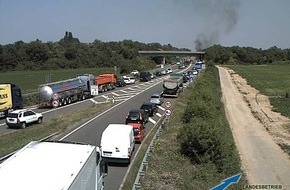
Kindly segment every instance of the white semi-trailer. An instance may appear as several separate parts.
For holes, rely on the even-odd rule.
[[[57,141],[47,141],[39,142],[33,141],[18,151],[0,164],[0,189],[3,190],[78,190],[100,190],[104,188],[104,183],[103,179],[107,174],[107,163],[102,160],[101,154],[99,148],[95,146]]]

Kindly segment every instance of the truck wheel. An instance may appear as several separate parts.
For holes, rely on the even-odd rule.
[[[42,117],[38,118],[37,122],[38,124],[42,123],[42,118],[40,118]]]
[[[55,99],[52,103],[52,106],[55,108],[59,106],[59,102],[56,100]]]
[[[22,129],[25,129],[26,127],[26,123],[24,121],[21,126]]]
[[[61,98],[59,101],[59,106],[60,108],[63,104],[63,100]]]

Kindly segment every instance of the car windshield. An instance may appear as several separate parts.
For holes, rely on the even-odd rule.
[[[141,109],[150,109],[150,106],[148,105],[143,105],[142,104]]]
[[[12,118],[17,118],[18,116],[18,114],[16,113],[8,113],[7,117]]]

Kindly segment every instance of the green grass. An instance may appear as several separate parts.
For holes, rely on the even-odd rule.
[[[32,92],[36,92],[38,88],[39,85],[44,84],[45,84],[45,79],[46,75],[51,75],[51,82],[77,77],[75,75],[88,73],[93,74],[96,76],[99,74],[104,73],[114,73],[114,68],[80,68],[78,69],[68,69],[52,70],[30,71],[16,71],[0,73],[0,79],[1,83],[13,83],[19,86],[24,94],[27,93]]]
[[[111,107],[112,106],[111,102],[106,104],[101,104],[95,105],[85,109],[77,111],[72,114],[68,114],[64,117],[59,116],[59,117],[51,120],[51,121],[40,124],[32,125],[25,129],[20,129],[10,133],[0,135],[0,158],[6,155],[19,149],[31,141],[39,140],[52,134],[57,132],[61,133],[68,128],[78,124],[83,123],[92,117],[97,115],[102,112]]]
[[[263,94],[270,97],[270,101],[273,106],[273,111],[279,112],[288,117],[290,117],[290,98],[285,98],[286,93],[290,93],[290,65],[264,65],[256,66],[251,65],[247,66],[235,65],[233,66],[226,66],[232,69],[236,72],[241,76],[247,80],[248,84],[257,89]]]
[[[241,66],[236,65],[232,66],[227,66],[232,69],[247,80],[249,84],[260,90],[261,93],[270,96],[285,96],[286,92],[290,93],[290,65],[273,65],[249,66]]]

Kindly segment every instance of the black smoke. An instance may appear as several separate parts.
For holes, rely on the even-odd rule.
[[[219,44],[220,36],[228,33],[233,31],[237,24],[238,20],[238,11],[240,4],[240,0],[206,0],[198,1],[198,0],[193,3],[195,8],[203,18],[201,19],[204,25],[201,31],[196,35],[196,39],[194,41],[195,45],[195,49],[198,51],[202,50],[215,44]]]

